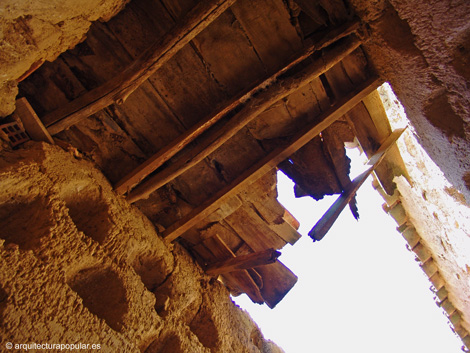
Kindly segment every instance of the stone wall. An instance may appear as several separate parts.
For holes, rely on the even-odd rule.
[[[225,287],[215,279],[206,275],[186,252],[178,245],[166,245],[156,233],[150,221],[122,198],[116,196],[106,179],[91,163],[81,159],[76,151],[66,152],[57,147],[40,143],[30,142],[17,151],[3,150],[0,154],[0,335],[2,351],[6,343],[99,344],[103,352],[282,352],[273,343],[264,339],[260,331],[247,314],[233,304]]]

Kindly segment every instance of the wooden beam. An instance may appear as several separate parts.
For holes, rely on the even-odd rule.
[[[244,188],[248,186],[280,163],[303,146],[356,105],[365,97],[377,88],[381,84],[380,80],[373,78],[361,85],[353,92],[345,97],[327,111],[320,115],[317,121],[308,125],[305,129],[293,137],[287,146],[280,146],[274,150],[261,160],[247,170],[228,185],[218,192],[205,202],[165,230],[162,235],[166,242],[171,242],[212,213],[218,209],[221,204],[231,197],[235,196]]]
[[[245,104],[241,110],[237,113],[225,124],[220,129],[213,131],[202,138],[196,146],[191,150],[183,152],[178,160],[137,187],[131,192],[127,198],[129,202],[134,202],[140,199],[148,197],[151,193],[180,175],[201,161],[221,146],[251,121],[277,101],[286,97],[298,89],[304,86],[327,71],[360,46],[362,42],[355,35],[344,39],[338,44],[323,50],[321,58],[313,62],[295,74],[291,76],[277,80]]]
[[[254,303],[260,304],[264,303],[264,299],[261,293],[260,289],[263,285],[263,281],[260,275],[253,270],[238,270],[236,271],[222,274],[225,281],[229,284],[234,285],[247,294]],[[214,235],[214,236],[204,240],[204,244],[217,259],[221,261],[228,258],[235,258],[236,256],[229,247],[218,234]],[[254,280],[253,276],[250,272],[256,275],[257,281]]]
[[[278,77],[297,64],[304,60],[314,52],[320,50],[359,29],[359,24],[356,20],[336,29],[323,38],[320,42],[310,44],[300,53],[294,56],[284,67],[269,78],[255,84],[253,86],[222,105],[212,114],[201,121],[178,137],[128,174],[115,184],[115,191],[121,194],[128,192],[136,185],[171,158],[213,125],[229,112],[232,111],[250,99],[255,93],[260,91],[275,81]]]
[[[326,234],[332,226],[346,206],[356,194],[358,190],[384,158],[387,151],[391,148],[401,135],[405,129],[397,129],[392,132],[377,151],[370,159],[368,163],[372,166],[353,180],[348,189],[343,192],[324,215],[308,233],[310,237],[316,241],[321,240]]]
[[[25,97],[16,100],[16,108],[15,113],[21,120],[26,131],[32,140],[37,141],[43,141],[54,145],[54,141],[49,133]]]
[[[158,40],[138,58],[124,71],[113,79],[81,96],[62,107],[44,116],[42,120],[52,136],[68,128],[84,118],[89,116],[116,102],[121,103],[135,90],[196,36],[233,4],[237,0],[211,0],[199,2],[175,28],[162,38]]]
[[[214,276],[239,270],[243,270],[250,269],[255,267],[269,264],[275,262],[277,258],[282,254],[274,249],[268,249],[263,251],[239,256],[215,263],[207,267],[205,272],[209,275]]]

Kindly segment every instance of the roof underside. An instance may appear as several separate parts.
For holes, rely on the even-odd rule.
[[[299,238],[297,221],[276,201],[276,165],[295,180],[297,196],[310,195],[318,200],[327,194],[341,194],[349,185],[349,161],[345,153],[344,144],[359,145],[370,157],[391,132],[385,112],[375,88],[377,84],[373,69],[359,44],[366,37],[343,1],[238,0],[167,60],[121,104],[112,104],[57,131],[56,126],[64,117],[54,113],[112,81],[153,46],[158,46],[173,34],[198,2],[191,0],[131,1],[123,11],[107,23],[95,22],[83,43],[64,53],[54,62],[45,64],[20,84],[20,96],[26,97],[50,131],[58,138],[71,144],[97,164],[115,186],[150,158],[169,148],[183,135],[215,116],[209,128],[195,134],[187,144],[174,149],[174,156],[162,161],[139,186],[127,185],[123,190],[166,238],[177,238],[204,267],[234,257],[270,249],[279,249]],[[253,301],[274,307],[296,282],[296,276],[278,260],[271,264],[226,273],[221,277],[233,294],[246,292]],[[376,172],[385,190],[393,192],[392,178],[402,169],[395,154],[380,165]],[[320,125],[333,114],[338,115],[326,125]],[[353,200],[350,208],[356,212]]]

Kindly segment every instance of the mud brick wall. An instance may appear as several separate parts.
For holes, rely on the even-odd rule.
[[[100,344],[102,352],[282,352],[273,343],[264,339],[260,331],[247,314],[233,304],[225,287],[216,280],[204,274],[189,255],[178,245],[165,245],[148,219],[123,199],[115,195],[106,179],[90,162],[83,160],[75,152],[65,152],[58,147],[39,143],[30,142],[17,151],[5,150],[0,152],[0,336],[2,349],[6,343],[69,343]]]

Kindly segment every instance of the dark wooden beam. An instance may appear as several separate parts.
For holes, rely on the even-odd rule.
[[[237,0],[212,0],[199,2],[179,24],[171,31],[161,39],[157,41],[138,58],[124,71],[113,79],[81,96],[64,106],[44,116],[42,120],[51,135],[59,133],[85,118],[116,102],[121,103],[135,90],[161,67],[165,63],[232,5]]]
[[[16,109],[14,114],[19,117],[24,126],[25,130],[33,141],[43,141],[54,145],[54,141],[49,133],[25,97],[16,100]]]
[[[263,281],[260,275],[256,271],[249,269],[251,270],[239,270],[222,274],[224,281],[228,282],[229,286],[233,285],[246,293],[254,303],[260,304],[264,303],[264,299],[259,288],[263,287]],[[218,234],[214,235],[214,236],[204,240],[204,244],[216,258],[218,260],[222,261],[222,259],[235,258],[236,256],[227,244],[222,239]],[[256,281],[253,279],[256,278]]]
[[[244,270],[253,268],[259,266],[266,265],[275,262],[277,258],[282,254],[274,249],[268,249],[263,251],[239,256],[215,263],[207,267],[205,272],[212,276],[216,276],[222,274],[240,270]]]
[[[115,184],[115,191],[121,194],[128,192],[136,185],[171,158],[213,125],[229,112],[240,106],[247,101],[258,92],[268,86],[273,82],[281,75],[294,66],[308,57],[314,52],[322,49],[327,46],[352,33],[360,28],[358,21],[353,21],[337,28],[331,32],[320,41],[316,43],[311,43],[306,46],[302,52],[296,55],[281,69],[273,75],[266,79],[258,82],[248,89],[229,101],[224,103],[212,114],[201,121],[181,135],[121,179],[120,181]]]
[[[360,102],[365,97],[377,88],[381,84],[380,80],[373,78],[361,85],[353,92],[345,97],[327,111],[320,115],[317,121],[308,125],[303,131],[294,136],[288,145],[278,147],[261,160],[247,170],[228,185],[214,195],[200,206],[194,209],[184,217],[166,229],[162,234],[166,242],[171,242],[219,208],[221,204],[231,197],[236,196],[241,190],[257,180],[303,146]]]
[[[177,177],[201,161],[221,146],[251,121],[273,104],[289,95],[307,84],[327,71],[360,46],[362,41],[354,35],[342,40],[342,42],[322,50],[321,58],[313,62],[294,75],[277,80],[246,103],[240,111],[218,130],[208,132],[193,149],[182,152],[178,160],[134,189],[127,198],[129,202],[134,202],[147,197],[154,191]]]
[[[397,129],[392,132],[377,151],[370,159],[368,163],[371,167],[353,180],[348,189],[343,192],[324,215],[308,233],[310,237],[316,241],[321,240],[326,234],[332,226],[346,206],[356,194],[358,190],[384,158],[387,151],[394,145],[405,129]]]

